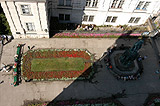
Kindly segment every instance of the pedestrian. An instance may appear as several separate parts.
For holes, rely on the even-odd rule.
[[[122,94],[124,94],[126,90],[127,89],[123,89],[122,92]]]
[[[13,38],[13,36],[9,35],[8,37],[7,35],[8,41],[9,42],[11,42]]]
[[[143,72],[143,71],[142,69],[139,73],[140,73],[140,76]]]
[[[127,75],[126,77],[126,81],[128,81],[129,77]]]
[[[154,72],[157,74],[159,74],[159,69],[158,69]]]
[[[138,58],[138,61],[141,61],[142,59],[142,57],[140,55]]]
[[[3,79],[0,83],[0,84],[4,83],[4,81]]]
[[[160,59],[159,61],[159,68],[160,66]]]
[[[1,71],[4,72],[2,71],[6,72],[6,67],[4,66]]]
[[[145,54],[144,59],[147,59],[148,56],[146,55]]]
[[[5,43],[4,42],[6,38],[6,35],[2,35],[1,38],[2,36],[2,43],[4,46]]]
[[[31,49],[29,45],[28,47],[29,51]]]
[[[110,65],[109,68],[112,69],[112,65]]]
[[[8,36],[6,36],[7,43],[9,41],[8,38]]]
[[[121,79],[120,78],[120,76],[117,76],[117,80]]]

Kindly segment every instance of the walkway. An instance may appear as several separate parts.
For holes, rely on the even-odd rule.
[[[142,56],[146,55],[149,57],[143,61],[144,68],[144,72],[140,80],[132,81],[127,81],[127,82],[116,80],[112,75],[107,69],[103,61],[100,63],[104,66],[98,69],[99,73],[96,73],[95,78],[92,80],[98,83],[94,83],[79,81],[63,81],[41,82],[31,82],[27,83],[23,81],[19,86],[15,87],[10,85],[13,81],[12,73],[3,73],[5,72],[0,73],[0,81],[2,78],[5,82],[0,85],[0,95],[1,93],[0,102],[0,106],[19,106],[23,105],[25,101],[30,100],[35,100],[51,101],[55,99],[68,99],[73,98],[80,99],[104,97],[108,97],[121,91],[126,88],[127,98],[119,98],[120,102],[126,106],[142,106],[149,93],[153,93],[160,92],[160,83],[159,78],[155,71],[158,67],[157,61],[156,60],[156,56],[151,45],[147,41],[147,44],[141,48],[140,53]],[[112,44],[117,43],[118,47],[122,43],[126,45],[132,45],[138,40],[134,39],[96,39],[70,39],[62,38],[60,39],[15,39],[10,43],[4,46],[3,51],[2,63],[9,64],[14,62],[13,56],[15,55],[16,51],[16,45],[20,43],[26,43],[24,50],[25,51],[29,50],[27,46],[35,46],[34,49],[39,48],[87,48],[91,53],[95,53],[97,59],[101,57],[102,55]]]

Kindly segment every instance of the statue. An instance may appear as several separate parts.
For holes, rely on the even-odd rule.
[[[126,67],[129,67],[134,61],[138,56],[138,51],[141,47],[144,41],[142,40],[140,40],[136,42],[132,48],[128,49],[121,55],[119,59],[122,64]]]

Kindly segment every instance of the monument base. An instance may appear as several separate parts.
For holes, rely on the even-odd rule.
[[[126,78],[124,77],[128,78],[132,78],[135,79],[133,78],[140,74],[143,69],[142,63],[141,61],[137,61],[137,59],[133,61],[133,62],[130,66],[126,66],[121,63],[119,59],[119,57],[123,54],[125,50],[114,50],[113,53],[111,53],[109,57],[110,59],[110,63],[112,66],[111,73],[112,71],[113,75],[119,78],[119,77],[122,78]]]

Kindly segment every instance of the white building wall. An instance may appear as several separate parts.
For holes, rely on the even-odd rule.
[[[13,2],[6,2],[6,3],[8,7],[8,12],[7,9],[4,9],[5,14],[9,13],[9,11],[11,15],[10,16],[12,17],[10,17],[6,15],[7,20],[10,20],[9,23],[11,30],[13,34],[14,38],[49,38],[48,28],[47,23],[47,19],[45,7],[45,2],[15,2],[11,1]],[[22,13],[21,5],[29,5],[31,10],[31,14],[27,15]],[[33,23],[34,27],[35,27],[35,31],[28,31],[26,25],[26,23]],[[5,2],[2,2],[1,6],[5,8]],[[12,18],[15,25],[15,28],[11,21]],[[16,34],[16,32],[20,32],[20,34]]]
[[[59,0],[56,0],[56,4],[55,2],[54,5],[52,9],[52,16],[54,16],[58,17],[58,14],[61,13],[66,14],[70,14],[71,16],[71,20],[68,22],[82,22],[79,24],[88,24],[105,25],[125,25],[123,24],[132,25],[137,25],[144,24],[150,15],[152,15],[158,11],[157,6],[159,6],[158,3],[160,3],[160,1],[158,0],[147,0],[147,2],[151,2],[148,7],[147,10],[136,10],[136,8],[140,1],[144,1],[142,0],[125,0],[125,1],[121,9],[114,8],[110,8],[112,4],[113,0],[98,0],[98,2],[97,7],[85,7],[85,4],[86,0],[80,0],[82,1],[76,0],[72,0],[72,8],[70,8],[70,11],[68,8],[64,9],[60,9],[63,8],[60,6],[59,5],[57,9],[58,1]],[[86,22],[82,21],[83,15],[94,15],[94,19],[93,22]],[[106,22],[107,16],[116,16],[118,17],[115,23],[110,22]],[[139,17],[141,18],[138,23],[128,23],[131,17]],[[79,10],[81,14],[75,13],[78,12]],[[79,18],[80,17],[82,18]]]
[[[8,6],[8,8],[11,14],[11,16],[14,22],[15,26],[17,30],[18,33],[19,31],[21,36],[22,35],[24,34],[24,29],[22,28],[22,24],[20,18],[18,14],[17,7],[15,6],[15,2],[6,2],[6,3]],[[16,35],[15,37],[17,37]]]
[[[158,13],[156,12],[160,10],[160,0],[148,0],[144,2],[151,2],[147,8],[147,10],[137,10],[136,8],[140,1],[145,1],[143,0],[125,0],[125,1],[121,9],[115,8],[111,8],[111,7],[113,0],[98,0],[98,2],[97,7],[86,7],[86,0],[72,0],[71,6],[58,6],[59,0],[48,0],[47,3],[48,8],[47,6],[46,8],[46,1],[44,0],[30,0],[21,2],[21,0],[15,0],[17,1],[11,0],[1,0],[1,4],[3,9],[5,13],[13,34],[15,38],[20,38],[20,37],[24,38],[29,37],[40,38],[44,37],[48,38],[49,36],[48,32],[48,27],[50,20],[50,16],[55,17],[59,17],[59,14],[70,14],[70,21],[60,21],[58,22],[67,23],[74,23],[85,24],[106,25],[115,25],[113,26],[126,24],[129,25],[137,25],[144,24],[148,18],[148,17],[152,16]],[[26,15],[22,14],[21,4],[22,5],[30,5],[31,9],[31,15]],[[94,16],[94,18],[93,22],[86,22],[82,21],[84,15],[90,15]],[[26,24],[27,22],[31,22],[34,23],[35,27],[35,31],[27,31]],[[118,17],[116,21],[117,22],[106,22],[106,20],[108,16],[116,16]],[[135,18],[139,17],[141,18],[138,23],[128,23],[131,17],[135,17]],[[48,18],[46,13],[47,12],[50,11],[50,13],[48,13]],[[16,32],[20,32],[20,34],[16,34]]]
[[[42,28],[42,32],[45,34],[44,32],[45,30],[48,31],[47,21],[47,17],[43,14],[46,14],[46,10],[45,5],[44,3],[38,3],[38,5],[40,16],[41,24]]]

